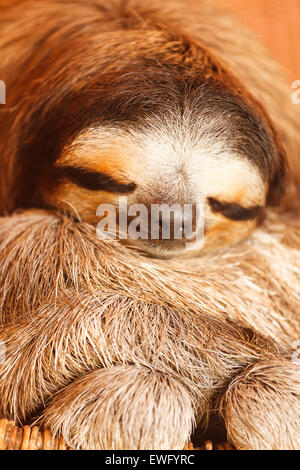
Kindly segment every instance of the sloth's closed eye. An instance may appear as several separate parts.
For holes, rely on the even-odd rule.
[[[223,215],[227,218],[234,221],[242,221],[253,220],[257,218],[260,214],[263,206],[253,206],[249,208],[246,208],[236,203],[222,202],[212,197],[209,197],[208,200],[210,207],[213,212],[221,213]]]
[[[120,182],[115,179],[109,175],[101,172],[92,171],[83,167],[62,166],[57,168],[58,178],[65,178],[79,186],[92,191],[106,191],[114,193],[127,194],[132,193],[136,188],[136,184],[132,182],[126,183]]]

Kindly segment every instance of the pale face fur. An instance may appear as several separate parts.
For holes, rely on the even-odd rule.
[[[81,132],[64,150],[56,163],[56,169],[67,167],[75,168],[79,167],[91,172],[109,175],[115,182],[127,184],[134,183],[137,188],[127,194],[128,204],[169,204],[200,204],[204,209],[204,243],[195,242],[185,243],[181,240],[125,240],[129,243],[133,243],[152,255],[161,257],[193,255],[197,252],[217,249],[233,244],[249,235],[256,224],[256,218],[248,220],[233,220],[212,209],[209,203],[209,197],[221,202],[240,206],[247,209],[265,205],[266,200],[267,186],[257,167],[244,156],[234,152],[222,138],[217,139],[214,133],[214,119],[209,122],[199,122],[192,126],[188,115],[184,123],[171,116],[156,123],[149,122],[146,130],[128,129],[124,130],[116,127],[95,126]],[[96,214],[98,205],[108,203],[117,205],[119,200],[119,192],[87,189],[65,178],[61,178],[55,191],[51,190],[45,197],[55,206],[64,209],[72,208],[82,220],[95,224],[100,220]]]

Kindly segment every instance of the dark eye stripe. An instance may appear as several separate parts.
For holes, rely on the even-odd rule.
[[[117,181],[112,177],[104,173],[98,172],[94,172],[82,167],[63,166],[57,168],[58,176],[60,178],[66,178],[77,185],[89,190],[96,191],[103,190],[108,191],[114,193],[129,193],[133,192],[136,188],[136,184],[132,182],[133,183],[121,183]]]
[[[236,221],[241,221],[254,220],[259,216],[263,206],[255,206],[248,208],[243,207],[238,204],[222,202],[212,197],[208,197],[208,201],[213,212],[217,212],[222,214],[227,218]]]

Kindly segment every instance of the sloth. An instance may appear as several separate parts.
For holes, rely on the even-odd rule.
[[[206,1],[153,1],[149,6],[137,0],[103,2],[99,0],[2,0],[0,8],[0,77],[7,85],[7,104],[0,109],[0,320],[0,340],[6,354],[0,365],[0,415],[21,425],[36,422],[65,438],[68,445],[78,449],[182,449],[196,424],[204,429],[213,413],[223,417],[230,442],[238,449],[300,449],[300,376],[292,345],[299,339],[299,245],[299,214],[285,214],[286,210],[299,208],[300,108],[291,104],[291,91],[277,66],[252,35]],[[126,196],[129,204],[203,205],[204,209],[204,245],[190,249],[181,239],[124,241],[138,250],[96,237],[97,209],[102,203],[117,206],[120,198]]]
[[[167,239],[146,237],[133,242],[147,253],[160,257],[192,255],[213,250],[222,250],[248,236],[260,221],[266,205],[284,205],[298,199],[295,193],[299,175],[299,123],[291,104],[290,91],[275,65],[251,36],[224,15],[216,12],[207,2],[189,0],[185,2],[153,2],[150,7],[141,1],[111,1],[55,0],[42,2],[35,0],[1,2],[0,78],[5,81],[7,89],[7,105],[1,109],[0,122],[2,137],[0,145],[1,194],[0,201],[0,214],[8,214],[19,208],[50,208],[78,215],[81,221],[97,224],[97,207],[102,204],[117,206],[120,196],[126,196],[129,204],[183,206],[187,204],[203,207],[204,242],[200,249],[198,243],[188,244],[173,234]],[[185,218],[180,211],[172,217],[180,222]],[[188,216],[193,227],[195,210]]]
[[[300,325],[299,316],[300,288],[300,219],[268,212],[266,219],[250,238],[219,255],[210,254],[190,259],[148,259],[124,246],[97,239],[92,224],[74,221],[67,216],[46,211],[30,210],[0,219],[0,340],[6,353],[0,364],[0,416],[14,421],[20,425],[38,423],[45,429],[50,429],[54,436],[63,436],[68,446],[77,449],[183,449],[197,423],[199,436],[193,435],[196,444],[201,442],[204,430],[216,413],[217,432],[222,429],[221,415],[224,419],[228,440],[238,449],[300,449],[300,383],[299,350]]]

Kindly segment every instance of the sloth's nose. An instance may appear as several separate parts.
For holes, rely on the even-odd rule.
[[[179,213],[173,213],[168,216],[167,214],[160,213],[158,223],[159,229],[160,239],[168,239],[172,240],[181,239],[184,237],[185,227],[185,219],[183,213],[177,212]]]
[[[152,210],[148,228],[149,237],[153,240],[160,240],[176,242],[191,240],[195,234],[197,227],[197,211],[195,205],[187,205],[183,206],[177,205],[178,207],[173,210],[168,206],[158,212],[159,214]]]

